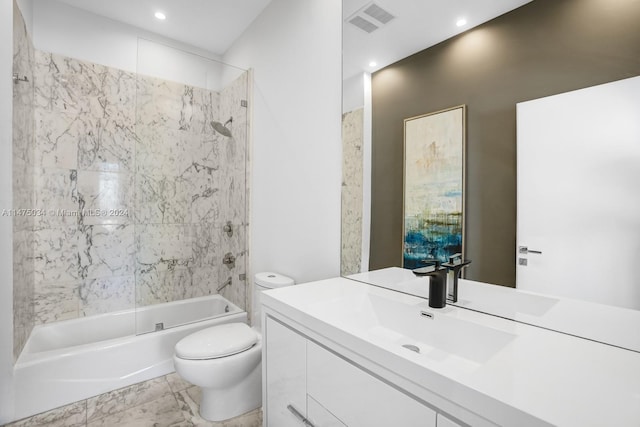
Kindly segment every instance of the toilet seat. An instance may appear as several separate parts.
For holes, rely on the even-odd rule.
[[[228,323],[207,328],[189,335],[178,342],[175,347],[175,352],[176,356],[182,359],[193,360],[198,360],[222,358],[243,352],[254,346],[258,341],[258,334],[245,323]]]

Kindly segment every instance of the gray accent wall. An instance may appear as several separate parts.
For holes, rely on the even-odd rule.
[[[372,78],[373,118],[371,251],[370,270],[401,265],[402,253],[403,145],[403,119],[463,104],[467,105],[467,118],[466,255],[472,262],[466,278],[515,287],[516,201],[516,103],[640,75],[640,2],[635,0],[536,0],[462,34],[402,60],[375,73]]]

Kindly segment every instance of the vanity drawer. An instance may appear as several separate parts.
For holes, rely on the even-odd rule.
[[[307,341],[307,393],[328,411],[349,427],[368,426],[405,426],[436,427],[436,412],[432,409],[374,376],[312,342]]]
[[[264,358],[266,402],[264,402],[266,425],[272,427],[297,427],[301,426],[299,419],[294,416],[291,408],[297,411],[304,417],[306,413],[307,398],[306,393],[306,342],[305,338],[279,322],[267,317],[264,328],[266,338],[263,353]]]

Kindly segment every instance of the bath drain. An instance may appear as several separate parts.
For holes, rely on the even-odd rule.
[[[414,345],[409,344],[405,344],[401,346],[409,350],[413,351],[417,353],[420,353],[420,348]]]

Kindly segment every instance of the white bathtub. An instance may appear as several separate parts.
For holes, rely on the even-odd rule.
[[[218,324],[233,322],[247,322],[247,313],[219,295],[214,295],[129,310],[40,325],[34,328],[15,366],[14,372],[16,420],[22,418],[122,387],[174,372],[172,359],[175,345],[181,338],[195,331]],[[154,331],[158,323],[163,323],[164,330]]]

